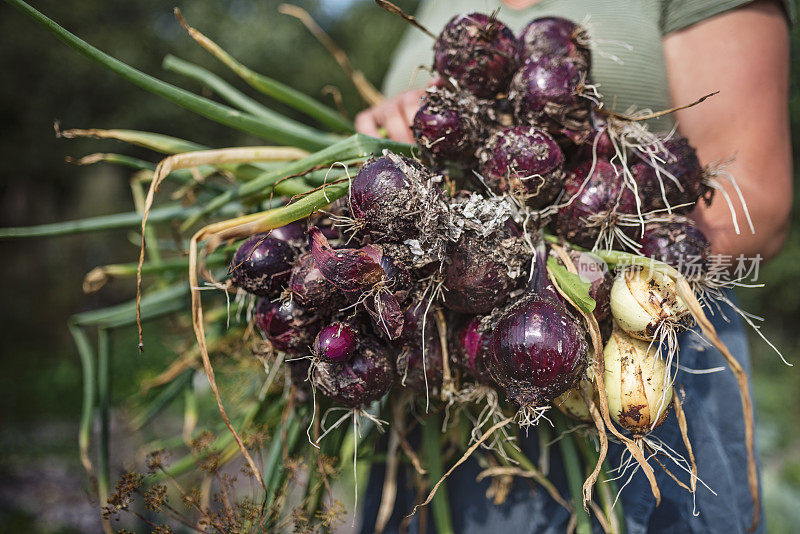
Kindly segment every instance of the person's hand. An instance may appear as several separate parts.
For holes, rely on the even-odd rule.
[[[360,133],[376,137],[381,137],[380,129],[384,128],[389,138],[398,142],[413,143],[414,139],[410,127],[419,106],[420,99],[424,93],[424,89],[411,89],[387,99],[378,105],[363,111],[356,116],[355,123],[356,130]]]

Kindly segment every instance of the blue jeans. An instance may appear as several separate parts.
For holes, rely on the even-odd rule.
[[[622,492],[621,499],[628,533],[745,533],[751,522],[753,509],[747,481],[747,461],[740,395],[734,376],[728,369],[721,354],[712,347],[702,345],[695,334],[685,333],[680,337],[680,365],[686,368],[701,369],[724,366],[724,371],[708,374],[693,374],[680,370],[676,381],[686,390],[684,409],[687,415],[689,436],[697,460],[699,476],[717,495],[698,483],[695,508],[690,493],[680,487],[656,463],[652,462],[662,497],[660,506],[656,507],[648,482],[640,469]],[[552,500],[543,489],[525,480],[515,479],[512,490],[503,504],[496,506],[484,496],[490,481],[475,482],[476,476],[482,469],[471,459],[456,469],[448,479],[447,486],[454,529],[458,533],[564,533],[569,519],[568,512]],[[726,322],[718,311],[711,319],[720,337],[749,374],[750,368],[747,339],[742,323],[732,310],[723,306],[723,312],[731,322]],[[372,470],[364,504],[362,532],[373,532],[384,475],[383,466],[376,464]],[[397,532],[399,523],[417,503],[402,467],[398,473],[398,502],[385,532]],[[672,412],[668,419],[654,431],[655,435],[687,458],[675,416]],[[565,497],[570,495],[557,447],[552,447],[550,479]],[[530,458],[538,458],[537,438],[533,430],[520,444]],[[611,443],[609,460],[611,466],[618,466],[623,447]],[[409,527],[409,533],[418,532],[419,510]],[[666,464],[683,482],[688,480],[688,474]],[[427,533],[436,532],[429,509]],[[763,516],[756,532],[764,532]],[[596,523],[594,531],[602,532]]]

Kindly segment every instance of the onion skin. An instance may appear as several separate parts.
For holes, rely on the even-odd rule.
[[[608,160],[598,159],[593,165],[592,161],[581,163],[569,173],[564,184],[563,202],[572,201],[560,209],[553,224],[553,229],[559,236],[572,243],[592,249],[601,231],[601,223],[592,221],[593,217],[605,218],[612,217],[615,213],[628,214],[637,214],[635,200],[631,191],[624,186],[623,178]]]
[[[488,362],[490,347],[490,333],[481,331],[481,317],[474,317],[458,329],[455,334],[453,356],[459,365],[475,379],[482,382],[492,382],[488,369]]]
[[[572,21],[559,17],[541,17],[529,22],[521,31],[519,37],[520,45],[523,54],[530,58],[538,58],[543,56],[565,58],[581,63],[589,68],[591,60],[591,53],[588,47],[589,35],[584,28]]]
[[[564,129],[575,131],[586,131],[591,129],[590,110],[590,101],[580,96],[588,73],[586,67],[580,63],[556,57],[545,56],[527,60],[515,75],[511,83],[510,99],[514,104],[516,115],[519,121],[553,130]]]
[[[301,306],[319,310],[327,310],[335,304],[338,291],[336,287],[325,278],[317,266],[311,253],[307,252],[298,257],[292,269],[289,281],[289,288],[293,298],[297,299]]]
[[[281,302],[273,302],[267,299],[261,299],[256,303],[255,316],[256,323],[260,330],[276,349],[291,354],[298,354],[307,353],[320,326],[318,316],[302,308],[293,301]]]
[[[379,262],[374,258],[379,257],[380,252],[370,245],[359,249],[333,249],[329,244],[327,239],[317,227],[311,227],[308,232],[310,249],[317,267],[325,278],[327,280],[341,290],[347,292],[354,292],[369,289],[384,281],[385,273]]]
[[[378,325],[390,339],[396,339],[403,330],[403,314],[399,304],[406,298],[411,281],[411,277],[407,270],[398,262],[384,254],[380,245],[367,245],[358,249],[333,249],[319,229],[313,226],[308,232],[312,257],[325,279],[344,292],[349,300],[356,302],[363,300],[364,307]]]
[[[490,188],[499,193],[509,192],[522,199],[532,208],[542,208],[552,203],[561,191],[564,181],[564,154],[554,139],[546,131],[530,126],[518,126],[497,131],[478,152],[479,162],[479,171]]]
[[[672,278],[652,269],[637,266],[620,271],[614,281],[611,291],[611,312],[619,327],[635,338],[648,341],[653,339],[659,326],[665,322],[677,326],[683,326],[692,319],[688,308],[677,292],[676,284]]]
[[[471,13],[453,17],[447,24],[437,39],[434,48],[434,69],[445,78],[453,78],[459,86],[480,97],[488,98],[507,90],[509,81],[517,68],[519,59],[519,46],[516,38],[509,28],[495,18],[481,13]]]
[[[705,236],[689,218],[674,215],[670,222],[653,222],[646,225],[644,234],[640,240],[641,247],[640,251],[642,255],[668,264],[676,268],[685,276],[689,278],[699,278],[707,269],[711,252],[710,244]]]
[[[596,304],[593,314],[599,323],[610,315],[610,294],[613,281],[613,278],[605,262],[598,257],[590,253],[572,250],[569,255],[573,262],[579,275],[590,283],[589,295],[595,300]]]
[[[432,176],[428,170],[418,162],[409,158],[389,153],[376,159],[370,160],[360,168],[358,173],[352,181],[349,199],[351,214],[359,226],[378,239],[387,237],[391,241],[399,241],[416,236],[419,232],[419,212],[424,209],[430,210],[433,203],[441,197],[441,193],[430,182]]]
[[[525,256],[524,249],[514,237],[503,240],[479,237],[466,231],[455,246],[450,258],[451,262],[445,271],[444,292],[444,304],[448,309],[462,313],[475,314],[487,313],[505,301],[510,293],[518,284],[517,280],[509,275],[509,270],[518,271],[521,275]]]
[[[355,409],[360,408],[369,403],[379,399],[388,392],[393,382],[395,373],[393,363],[393,358],[390,347],[366,335],[359,342],[359,347],[352,358],[344,364],[321,361],[315,366],[312,377],[314,383],[322,393],[338,404]]]
[[[257,234],[249,238],[241,244],[235,253],[230,266],[230,278],[234,286],[261,297],[274,298],[280,294],[289,278],[296,252],[294,248],[288,243],[265,234]]]
[[[490,341],[489,371],[494,380],[504,389],[508,398],[523,407],[534,407],[545,406],[577,383],[586,365],[587,347],[584,331],[580,324],[567,310],[561,302],[534,293],[525,297],[508,308],[493,329]]]
[[[463,160],[471,157],[474,150],[474,135],[477,128],[470,116],[470,112],[455,93],[439,88],[431,88],[427,92],[419,109],[415,115],[411,127],[414,137],[422,152],[431,163],[440,165],[445,161],[454,161]]]
[[[357,347],[357,333],[353,327],[347,323],[333,323],[322,328],[316,337],[314,344],[314,353],[318,358],[331,363],[343,363],[349,360],[355,352]]]
[[[614,421],[637,437],[644,436],[666,419],[672,399],[673,389],[670,384],[665,390],[666,365],[658,353],[656,347],[650,347],[650,343],[631,337],[619,329],[615,329],[604,349],[605,374],[604,379],[610,415]]]
[[[642,159],[631,166],[631,172],[637,185],[637,189],[642,205],[642,212],[667,209],[667,205],[664,201],[664,197],[674,213],[687,214],[693,210],[695,204],[701,197],[712,191],[703,182],[704,171],[701,166],[695,150],[685,138],[677,137],[663,142],[665,150],[655,154],[665,162],[659,164],[663,169],[677,179],[678,184],[663,173],[659,174],[648,160]],[[710,195],[706,200],[710,202]]]

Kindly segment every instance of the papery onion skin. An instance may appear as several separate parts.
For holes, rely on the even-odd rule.
[[[604,360],[605,370],[604,379],[610,415],[614,421],[637,437],[644,436],[666,419],[672,401],[673,389],[670,383],[665,382],[667,369],[663,359],[658,353],[657,347],[645,341],[634,338],[623,331],[615,329],[604,349]]]
[[[532,293],[512,305],[505,311],[493,329],[490,344],[489,370],[493,378],[504,390],[509,399],[524,407],[534,407],[545,406],[577,383],[586,365],[587,346],[584,329],[559,301]]]
[[[296,253],[296,249],[286,242],[265,234],[258,234],[252,236],[242,243],[235,253],[230,265],[230,278],[233,285],[258,296],[271,298],[275,298],[280,294],[288,280]]]
[[[368,336],[361,336],[358,349],[350,360],[345,363],[332,363],[321,361],[315,366],[312,379],[316,387],[326,396],[340,405],[355,409],[361,408],[370,403],[383,397],[390,389],[395,377],[392,348],[388,345]]]
[[[445,26],[434,45],[434,70],[446,78],[453,78],[459,86],[480,97],[492,97],[507,90],[509,81],[517,68],[519,57],[519,48],[517,40],[512,31],[495,17],[479,13],[455,15]]]
[[[672,278],[660,272],[644,267],[634,266],[618,272],[611,289],[611,312],[618,325],[630,335],[642,340],[652,340],[661,324],[667,322],[669,326],[682,327],[692,320],[688,307],[678,294],[675,282]]]
[[[517,272],[519,276],[523,274],[523,266],[526,255],[524,249],[517,238],[509,238],[502,240],[495,238],[483,238],[466,231],[455,246],[450,258],[451,262],[445,271],[444,294],[444,303],[447,308],[462,313],[477,314],[488,313],[497,306],[505,302],[509,294],[518,284],[517,279],[510,275],[508,271]]]
[[[537,209],[542,208],[552,203],[561,191],[564,181],[564,154],[554,139],[544,130],[530,126],[518,126],[496,131],[478,152],[479,162],[479,171],[488,186],[497,193],[511,193],[523,200],[529,206]]]

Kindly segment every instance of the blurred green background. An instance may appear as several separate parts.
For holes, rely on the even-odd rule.
[[[114,282],[95,295],[81,293],[82,275],[99,264],[137,260],[138,248],[125,231],[55,239],[0,242],[0,352],[0,532],[95,532],[99,526],[84,492],[85,484],[77,453],[77,427],[81,390],[80,366],[65,321],[70,314],[128,300],[134,295],[131,281]],[[0,17],[0,227],[37,224],[130,210],[129,171],[107,165],[79,167],[65,162],[65,157],[115,150],[153,160],[152,154],[109,142],[57,139],[52,131],[55,120],[64,128],[130,128],[164,133],[216,147],[256,144],[260,141],[195,116],[133,86],[83,58],[3,3]],[[345,107],[352,116],[362,105],[347,78],[318,42],[295,20],[278,14],[275,0],[112,1],[102,0],[40,0],[34,6],[91,43],[140,69],[201,93],[204,89],[160,68],[166,53],[201,64],[231,80],[230,76],[186,35],[172,16],[172,6],[179,5],[189,20],[245,64],[332,104],[331,98],[322,93],[325,85],[340,88]],[[800,394],[795,368],[787,368],[763,342],[751,336],[759,444],[763,460],[766,513],[770,532],[795,532],[800,520]],[[366,0],[329,0],[301,2],[372,82],[379,86],[390,54],[406,26]],[[800,216],[795,212],[792,231],[782,256],[762,269],[763,288],[739,291],[744,308],[767,319],[762,329],[791,362],[800,362],[800,337],[796,335],[800,312],[800,291],[794,277],[800,264]],[[133,330],[115,335],[118,357],[114,360],[115,399],[122,400],[136,392],[140,381],[164,368],[164,351],[155,347],[137,356]],[[792,72],[791,115],[796,170],[800,165],[800,32],[796,25],[792,34]],[[414,11],[416,0],[396,2],[407,11]]]

